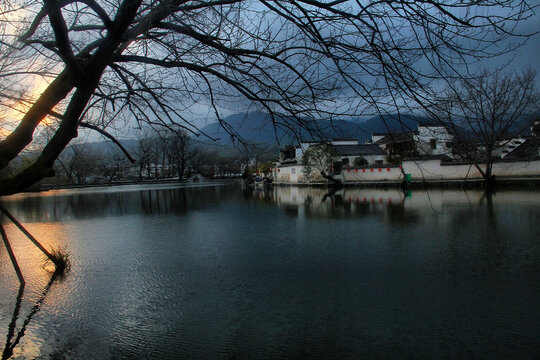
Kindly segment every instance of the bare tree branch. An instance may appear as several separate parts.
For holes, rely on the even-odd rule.
[[[117,145],[131,163],[135,163],[136,160],[135,160],[125,148],[115,137],[99,127],[85,122],[81,122],[80,121],[79,126],[91,129],[98,132],[103,135],[109,139],[116,145]]]

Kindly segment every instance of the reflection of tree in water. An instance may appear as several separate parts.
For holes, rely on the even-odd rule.
[[[196,190],[190,189],[182,189],[180,192],[179,189],[153,190],[140,191],[140,204],[144,214],[166,214],[171,213],[180,214],[184,214],[192,210],[200,210],[217,204],[220,200],[219,192],[216,192],[216,188],[205,188]]]
[[[10,358],[13,354],[13,351],[24,335],[27,327],[35,313],[39,310],[55,280],[61,280],[68,274],[70,267],[69,254],[63,251],[57,250],[48,251],[9,211],[0,204],[0,209],[1,213],[11,220],[16,227],[46,256],[46,261],[54,263],[54,270],[48,283],[42,292],[41,296],[36,302],[22,324],[19,331],[15,335],[17,321],[21,307],[26,282],[19,266],[18,262],[7,235],[1,223],[0,224],[0,234],[5,247],[20,284],[12,319],[8,327],[7,339],[2,356],[2,360]]]
[[[486,190],[480,201],[480,209],[485,201],[485,234],[482,244],[483,251],[487,254],[486,259],[486,267],[491,271],[500,269],[505,257],[507,256],[508,246],[505,240],[507,238],[511,238],[511,236],[506,237],[498,235],[505,229],[501,229],[494,203],[495,192],[491,190]]]
[[[254,198],[254,189],[249,187],[243,187],[242,190],[242,196],[244,199],[245,200],[249,200],[253,198]]]
[[[377,215],[383,216],[386,215],[388,222],[395,223],[415,223],[421,220],[417,211],[405,208],[403,194],[398,203],[392,200],[388,197],[384,199],[378,195],[376,196],[369,196],[369,192],[363,192],[361,197],[359,191],[346,191],[342,194],[332,190],[324,194],[320,203],[315,205],[313,201],[305,204],[305,214],[309,217],[325,217],[336,218],[353,216],[356,217],[363,217]]]
[[[412,224],[420,222],[421,218],[417,210],[404,207],[406,195],[399,190],[393,190],[387,191],[379,189],[360,188],[301,188],[275,187],[271,194],[274,203],[288,215],[295,216],[301,214],[307,218],[319,219],[357,217],[377,216],[386,219],[388,223],[405,224]]]
[[[405,225],[406,224],[415,224],[420,223],[421,219],[420,215],[417,211],[410,209],[406,209],[403,202],[395,204],[393,203],[387,204],[386,208],[387,219],[389,223]]]
[[[336,196],[335,195],[338,189],[337,187],[333,187],[335,188],[331,188],[326,192],[322,198],[321,202],[325,202],[328,198],[332,198]]]
[[[61,194],[53,196],[33,196],[17,200],[14,211],[28,222],[60,221],[70,218],[82,219],[107,216],[114,216],[138,214],[185,214],[192,210],[198,210],[214,206],[233,193],[233,188],[226,186],[203,186],[201,187],[187,187],[156,189],[135,191],[113,192],[85,192],[73,194]]]
[[[19,217],[18,214],[24,214],[25,220],[30,221],[43,221],[39,219],[41,218],[45,212],[52,210],[51,215],[55,213],[56,207],[51,209],[47,206],[47,202],[41,201],[38,196],[33,196],[29,197],[23,198],[18,198],[16,201],[17,206],[13,209],[16,216]],[[5,203],[8,204],[7,200]],[[46,210],[43,208],[47,208]]]
[[[486,190],[480,200],[480,204],[478,205],[482,206],[484,202],[485,202],[487,213],[487,217],[489,221],[489,223],[495,226],[497,225],[497,221],[495,212],[494,211],[493,201],[493,197],[495,193],[493,190]]]
[[[515,234],[505,234],[504,226],[499,226],[505,222],[499,222],[493,200],[493,193],[485,192],[477,203],[470,203],[469,207],[462,206],[454,208],[448,206],[446,210],[449,220],[447,228],[449,253],[448,262],[452,270],[449,274],[456,277],[457,281],[461,281],[460,276],[468,277],[472,274],[488,274],[492,278],[497,278],[504,269],[505,260],[509,256],[508,249],[508,241],[513,238]],[[473,264],[466,262],[473,254],[476,260]],[[505,214],[512,214],[512,212],[505,212]],[[504,219],[511,222],[511,219]]]
[[[55,273],[51,277],[51,278],[45,287],[37,301],[36,301],[17,332],[17,323],[21,310],[25,287],[24,282],[20,284],[11,321],[8,327],[8,330],[6,342],[1,359],[4,360],[11,358],[16,347],[20,342],[25,333],[27,328],[33,317],[40,309],[48,294],[52,286],[55,281],[61,280],[61,276]]]
[[[284,205],[282,208],[285,214],[286,215],[290,217],[298,217],[299,213],[299,206],[297,205]]]

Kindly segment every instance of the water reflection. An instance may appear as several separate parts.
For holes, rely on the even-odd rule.
[[[388,223],[403,224],[414,224],[422,221],[421,212],[427,211],[442,215],[453,213],[453,209],[460,209],[456,214],[460,219],[467,218],[472,214],[485,213],[490,223],[497,223],[497,213],[496,208],[507,203],[516,204],[520,203],[534,205],[540,203],[540,193],[532,191],[514,191],[500,192],[496,194],[475,190],[412,190],[369,188],[347,188],[335,189],[300,187],[276,187],[266,191],[254,191],[253,197],[268,204],[274,204],[280,208],[289,216],[298,216],[308,218],[326,218],[361,217],[378,214],[384,217]]]
[[[190,186],[188,187],[179,185],[175,187],[119,186],[112,189],[104,188],[99,191],[93,189],[89,191],[81,190],[70,190],[50,191],[41,196],[15,196],[2,199],[7,206],[18,217],[27,222],[57,222],[72,219],[86,219],[110,216],[119,216],[140,214],[151,215],[167,214],[171,213],[180,215],[185,214],[192,210],[197,210],[212,207],[231,194],[231,186],[225,186],[217,184]],[[16,203],[16,207],[10,207],[10,203]]]
[[[359,217],[379,214],[385,217],[387,222],[397,224],[413,224],[421,221],[419,212],[428,209],[434,212],[444,213],[455,207],[469,206],[476,210],[478,206],[484,208],[492,221],[496,223],[496,213],[493,208],[506,201],[532,203],[540,202],[539,192],[500,192],[496,194],[486,194],[481,191],[444,190],[418,190],[404,192],[400,189],[360,188],[349,188],[335,189],[300,187],[275,187],[268,190],[260,190],[244,189],[241,196],[248,201],[252,199],[281,208],[286,215],[291,217],[324,218]],[[43,196],[30,196],[6,198],[3,203],[25,222],[57,222],[72,219],[84,219],[141,214],[146,215],[164,215],[168,214],[185,215],[192,211],[202,210],[218,206],[229,198],[234,198],[238,189],[233,186],[210,185],[193,187],[166,187],[162,188],[139,186],[131,186],[128,191],[117,186],[116,191],[52,191]],[[16,203],[16,207],[10,207],[10,203]]]
[[[0,282],[9,286],[0,287],[0,329],[8,329],[7,353],[18,340],[14,358],[156,358],[162,359],[299,358],[538,358],[540,245],[536,222],[540,216],[540,192],[498,192],[489,200],[479,191],[414,191],[409,194],[393,189],[346,188],[333,192],[320,188],[275,188],[268,191],[242,191],[239,187],[159,188],[142,186],[125,191],[57,192],[41,196],[39,201],[29,196],[9,199],[7,207],[24,218],[48,220],[28,224],[29,230],[48,243],[66,244],[73,257],[73,271],[64,284],[45,291],[46,300],[39,301],[48,280],[41,269],[32,268],[36,256],[20,244],[16,250],[30,284],[11,310],[18,287],[5,250],[0,249]],[[25,316],[38,303],[39,315],[32,315],[23,338],[16,340]],[[38,204],[45,213],[57,209],[56,215],[42,215],[23,202]],[[13,234],[14,244],[20,239]]]
[[[17,323],[19,318],[23,300],[25,288],[25,284],[21,282],[17,295],[14,309],[12,317],[8,327],[6,342],[2,354],[2,360],[6,360],[12,357],[15,349],[19,344],[27,329],[27,328],[35,314],[39,311],[41,307],[48,295],[53,283],[62,279],[62,275],[54,273],[36,301],[33,305],[28,314],[24,319],[18,331],[16,333]]]
[[[298,187],[276,187],[269,191],[256,193],[255,197],[268,203],[275,204],[290,216],[299,216],[307,218],[328,218],[361,217],[373,214],[382,214],[392,223],[418,222],[418,215],[414,208],[406,208],[406,199],[411,196],[399,190],[365,189],[352,188],[336,189]]]

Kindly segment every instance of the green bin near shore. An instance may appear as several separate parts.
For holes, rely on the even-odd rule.
[[[411,174],[405,174],[405,181],[407,182],[411,182]]]

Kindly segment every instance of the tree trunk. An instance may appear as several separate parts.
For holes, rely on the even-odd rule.
[[[0,181],[0,196],[20,192],[44,178],[54,176],[53,164],[62,151],[77,134],[78,123],[82,114],[99,83],[100,79],[119,46],[124,42],[123,36],[134,18],[142,0],[125,0],[121,5],[117,15],[103,43],[93,55],[87,60],[82,72],[83,76],[76,78],[72,70],[68,67],[53,81],[25,115],[13,133],[0,143],[0,169],[5,168],[32,140],[34,130],[43,119],[51,112],[55,105],[67,96],[75,86],[76,88],[64,113],[59,127],[38,158],[34,163],[11,178]]]
[[[184,172],[185,172],[185,159],[184,159],[180,157],[179,156],[179,160],[177,164],[179,180],[182,180]]]
[[[337,179],[336,179],[331,176],[327,174],[323,171],[320,172],[323,177],[324,178],[329,181],[333,183],[334,185],[341,184],[341,181]]]
[[[49,85],[45,91],[36,102],[26,113],[20,123],[14,131],[2,141],[0,141],[0,169],[4,168],[32,141],[34,132],[39,123],[49,114],[55,105],[67,96],[74,87],[74,81],[68,70],[64,69],[60,75]]]
[[[484,178],[485,180],[485,185],[486,191],[492,192],[495,190],[496,186],[496,181],[495,177],[492,173],[492,170],[493,162],[491,159],[486,165],[486,169]]]
[[[80,116],[97,85],[99,78],[96,78],[86,86],[82,88],[78,88],[75,92],[65,112],[65,116],[56,132],[44,149],[38,159],[30,166],[12,178],[0,181],[0,195],[5,195],[20,192],[45,177],[55,176],[53,166],[55,161],[62,151],[77,134],[77,126]]]

